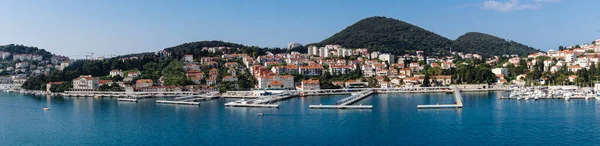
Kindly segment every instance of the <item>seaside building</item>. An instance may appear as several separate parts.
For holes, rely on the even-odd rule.
[[[294,77],[290,75],[271,75],[267,76],[262,76],[259,78],[258,79],[258,84],[257,88],[262,89],[276,88],[283,89],[293,89],[295,88],[294,83]]]
[[[301,90],[320,90],[320,81],[318,80],[308,79],[310,80],[303,80],[301,83]]]
[[[90,75],[83,75],[79,77],[74,79],[73,80],[73,89],[76,90],[97,90],[99,86],[99,80],[97,77],[93,77]]]
[[[153,86],[153,81],[150,79],[140,79],[136,81],[135,87],[138,89],[146,88],[149,87]]]
[[[303,66],[299,67],[299,73],[306,76],[318,76],[322,75],[324,69],[322,65],[310,65],[308,66]]]

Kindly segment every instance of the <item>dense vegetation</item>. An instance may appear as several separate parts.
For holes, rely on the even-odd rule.
[[[91,75],[95,77],[106,77],[112,69],[119,69],[124,71],[131,70],[141,71],[140,76],[124,84],[131,84],[138,79],[152,79],[158,85],[160,77],[163,77],[164,85],[168,86],[173,85],[177,86],[190,85],[195,84],[187,78],[181,59],[184,54],[194,54],[195,58],[208,57],[214,57],[222,54],[225,52],[210,53],[206,51],[202,51],[202,47],[217,47],[221,46],[238,47],[243,47],[239,49],[223,50],[227,53],[247,53],[256,47],[248,47],[241,45],[219,41],[203,41],[201,42],[188,43],[174,47],[168,48],[166,50],[179,55],[168,56],[151,53],[142,53],[125,55],[101,60],[79,60],[75,61],[68,67],[62,71],[54,70],[47,75],[42,75],[34,76],[27,80],[22,86],[24,89],[37,90],[45,90],[45,84],[49,82],[57,82],[61,81],[65,82],[64,86],[59,86],[55,91],[62,91],[69,86],[70,82],[75,78],[81,75]],[[238,73],[238,80],[236,88],[243,89],[248,89],[254,86],[256,80],[246,71]],[[290,50],[277,48],[272,49],[256,48],[258,53],[264,54],[268,51],[279,53],[292,51],[297,49]],[[114,91],[122,89],[117,86],[102,86],[101,90]],[[216,87],[223,90],[230,89],[232,83],[223,83],[226,85],[220,85]],[[219,68],[220,70],[218,81],[226,74],[226,68]],[[212,67],[202,66],[201,70],[207,74]],[[116,82],[124,79],[120,76],[119,79],[109,78]],[[222,66],[227,61],[219,60],[218,63]],[[241,59],[238,59],[237,62],[241,64]],[[137,57],[137,59],[133,59],[129,57]],[[238,52],[227,52],[229,51],[240,51]]]
[[[294,51],[302,53],[306,53],[307,49],[306,47],[297,47],[290,50],[286,49],[278,48],[263,48],[255,46],[247,46],[240,44],[233,43],[221,41],[201,41],[195,42],[185,43],[177,46],[166,48],[165,51],[169,52],[173,58],[180,59],[186,54],[190,54],[197,58],[205,56],[218,56],[224,54],[231,54],[235,53],[242,54],[247,54],[254,57],[264,55],[268,52],[275,53],[275,54],[280,53],[288,53]],[[203,50],[204,47],[227,47],[231,49],[224,49],[218,52],[213,53]]]
[[[335,44],[339,44],[345,47],[356,48],[368,48],[374,51],[378,51],[397,54],[409,53],[405,51],[424,50],[429,50],[434,51],[442,49],[452,43],[452,41],[444,37],[419,27],[408,23],[391,18],[381,17],[372,17],[361,20],[317,44],[320,45]]]
[[[466,53],[477,53],[486,56],[490,56],[508,54],[516,54],[521,56],[540,51],[513,41],[508,41],[498,37],[481,33],[471,32],[464,35],[453,41],[437,34],[419,27],[396,19],[383,17],[370,17],[365,19],[361,20],[319,43],[313,44],[320,46],[331,44],[337,44],[351,48],[367,48],[371,51],[377,51],[399,55],[399,54],[412,53],[417,50],[429,52],[442,53],[449,51],[450,47],[455,51],[460,51]]]
[[[35,54],[43,56],[44,58],[48,58],[52,56],[52,53],[49,52],[44,49],[40,49],[36,47],[27,46],[21,45],[10,44],[8,45],[0,45],[0,51],[8,52],[14,54]]]
[[[453,50],[455,48],[463,52],[467,52],[481,54],[485,56],[494,56],[494,55],[498,56],[506,54],[516,54],[520,56],[523,56],[537,52],[541,51],[531,47],[515,42],[511,40],[507,40],[494,36],[487,34],[475,32],[469,32],[457,38],[452,46]]]

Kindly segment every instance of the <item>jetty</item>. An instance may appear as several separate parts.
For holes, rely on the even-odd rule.
[[[321,105],[323,104],[317,105],[309,105],[309,108],[316,109],[372,109],[373,105],[351,105],[369,96],[375,92],[374,90],[370,89],[369,90],[365,90],[357,93],[352,93],[352,95],[336,102],[336,105]]]
[[[274,103],[291,98],[296,97],[298,96],[297,92],[293,91],[286,91],[284,92],[272,95],[260,97],[261,98],[256,98],[248,100],[244,99],[238,100],[233,102],[229,102],[225,104],[225,106],[230,107],[245,107],[266,108],[278,108],[279,106],[278,104],[274,104]]]
[[[174,98],[174,100],[156,100],[156,103],[171,104],[193,105],[200,105],[200,102],[197,101],[201,101],[210,100],[219,97],[217,93],[206,93],[208,94],[194,95],[178,97]]]
[[[417,108],[420,109],[424,109],[441,108],[462,108],[463,106],[463,99],[461,93],[461,92],[457,87],[453,87],[453,90],[455,99],[455,103],[453,104],[444,104],[426,105],[417,105]]]

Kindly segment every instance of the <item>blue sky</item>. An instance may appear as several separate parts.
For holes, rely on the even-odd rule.
[[[0,44],[22,44],[44,48],[54,53],[82,59],[85,52],[95,52],[100,55],[107,55],[154,51],[187,42],[206,40],[219,40],[266,47],[285,47],[289,42],[310,43],[321,41],[359,20],[367,17],[383,15],[408,22],[437,33],[450,39],[454,39],[467,32],[473,31],[482,32],[517,41],[542,50],[556,48],[560,45],[571,45],[590,42],[600,37],[600,9],[595,8],[597,1],[591,0],[424,0],[400,0],[378,1],[348,0],[251,0],[223,0],[219,1],[187,0],[163,1],[165,0],[125,1],[112,0],[92,1],[51,0],[53,1],[0,1]]]

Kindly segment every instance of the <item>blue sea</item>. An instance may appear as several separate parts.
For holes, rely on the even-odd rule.
[[[137,103],[119,102],[114,98],[77,98],[47,97],[0,93],[0,145],[485,145],[591,145],[600,139],[600,101],[592,100],[505,100],[499,99],[505,92],[480,92],[476,93],[463,93],[464,101],[464,109],[417,109],[418,104],[446,104],[455,102],[452,94],[425,94],[421,93],[401,94],[376,94],[357,103],[373,105],[373,109],[351,110],[309,109],[308,106],[314,104],[332,104],[349,95],[343,95],[294,98],[280,102],[280,108],[274,109],[225,107],[224,103],[236,99],[219,99],[202,102],[200,106],[184,105],[156,104],[154,99],[144,99]],[[43,106],[48,106],[50,110],[44,111]],[[256,113],[265,113],[257,117]]]

